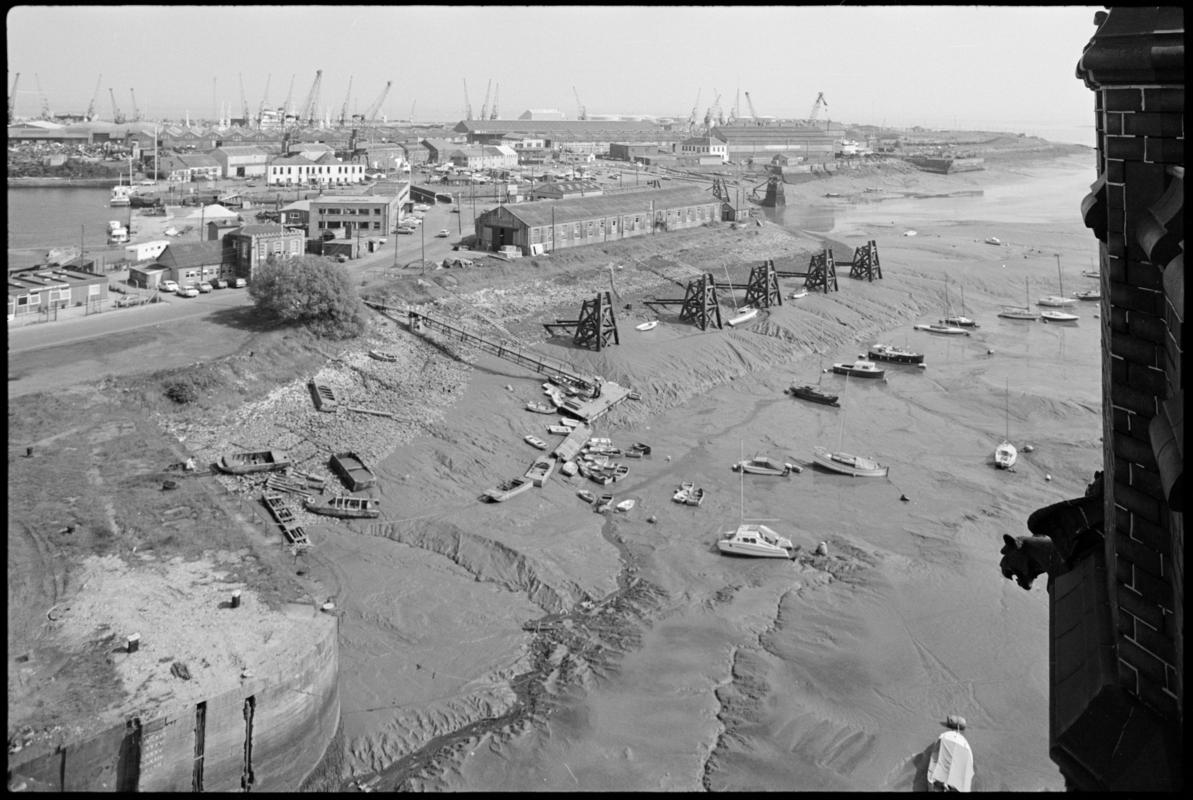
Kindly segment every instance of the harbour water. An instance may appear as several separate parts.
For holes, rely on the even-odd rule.
[[[81,242],[86,249],[105,247],[108,220],[120,220],[127,224],[129,215],[129,207],[113,207],[109,205],[110,190],[102,187],[78,187],[38,188],[8,188],[7,195],[8,249],[47,249],[58,247],[79,247]]]

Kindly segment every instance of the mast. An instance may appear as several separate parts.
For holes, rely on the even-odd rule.
[[[1058,280],[1059,296],[1064,297],[1063,290],[1063,279],[1061,270],[1061,266],[1059,254],[1056,254],[1056,257],[1058,269]]]

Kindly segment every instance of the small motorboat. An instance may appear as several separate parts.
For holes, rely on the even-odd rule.
[[[969,336],[970,332],[962,327],[940,323],[930,323],[926,324],[915,324],[914,329],[936,334],[943,335],[964,335]]]
[[[791,470],[790,465],[778,461],[768,456],[757,456],[752,458],[742,460],[732,465],[732,470],[750,474],[780,476],[787,476]]]
[[[730,555],[792,559],[794,550],[791,540],[781,536],[768,526],[752,523],[742,523],[735,530],[726,532],[717,542],[717,546],[721,553]]]
[[[558,409],[556,405],[548,403],[535,401],[528,401],[525,406],[527,410],[537,413],[548,414],[553,414],[557,413]]]
[[[642,331],[648,331],[654,329],[658,324],[658,320],[651,320],[639,324],[635,326],[637,330]]]
[[[950,315],[939,321],[942,324],[956,327],[971,328],[975,328],[980,327],[978,323],[969,317],[962,315]]]
[[[788,387],[787,392],[794,397],[807,400],[821,404],[839,407],[839,396],[820,391],[816,386],[810,385]]]
[[[596,501],[596,497],[593,492],[585,489],[577,490],[577,496],[585,502],[591,504]]]
[[[991,236],[985,239],[985,243],[992,245],[999,246],[1002,244],[1000,238]]]
[[[1049,295],[1039,299],[1036,304],[1040,306],[1062,308],[1072,306],[1077,302],[1076,298],[1070,297],[1065,297],[1058,295]]]
[[[759,314],[758,309],[749,306],[745,306],[738,310],[735,316],[727,320],[727,324],[732,327],[742,324],[755,318]]]
[[[633,508],[636,501],[633,499],[629,499],[619,502],[615,506],[615,510],[619,512],[627,512]]]
[[[924,354],[884,344],[876,343],[869,348],[866,357],[874,361],[883,361],[904,364],[922,364],[924,360]],[[860,354],[858,358],[864,358]]]
[[[888,473],[889,467],[878,463],[872,459],[843,452],[833,452],[823,447],[814,447],[813,462],[826,469],[840,473],[858,477],[885,477]]]
[[[544,441],[533,435],[524,435],[524,441],[539,450],[546,450],[548,445]]]
[[[1024,307],[1005,306],[998,312],[997,316],[1001,318],[1025,320],[1036,320],[1040,318],[1040,313],[1030,308]]]
[[[1101,294],[1100,289],[1091,289],[1089,290],[1084,290],[1073,293],[1074,298],[1081,301],[1096,301],[1101,299]]]
[[[873,361],[863,360],[858,360],[852,363],[837,363],[832,365],[832,371],[835,373],[855,377],[878,379],[884,378],[885,370],[878,367]]]
[[[800,299],[807,296],[808,290],[804,289],[804,290],[795,291],[788,297],[793,300],[796,299]]]
[[[560,435],[566,435],[570,434],[572,429],[566,426],[553,424],[547,426],[547,431],[550,433]]]
[[[1074,322],[1078,320],[1080,316],[1068,312],[1051,310],[1045,310],[1040,313],[1040,318],[1045,322]]]

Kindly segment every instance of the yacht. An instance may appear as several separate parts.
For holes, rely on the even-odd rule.
[[[778,534],[767,526],[755,523],[742,523],[735,530],[726,532],[717,542],[718,549],[724,554],[757,557],[785,558],[790,560],[793,556],[794,546],[790,540]]]

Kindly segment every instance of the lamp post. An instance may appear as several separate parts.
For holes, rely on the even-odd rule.
[[[421,259],[421,269],[425,271],[425,224],[421,224],[418,226],[420,231],[421,251],[422,252]]]

